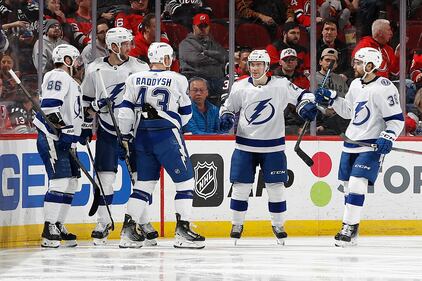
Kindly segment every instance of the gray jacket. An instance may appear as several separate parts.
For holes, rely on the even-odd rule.
[[[224,77],[224,68],[225,64],[228,59],[228,53],[222,46],[210,37],[201,39],[191,33],[179,44],[179,54],[181,70],[181,73],[189,78],[193,76],[199,76],[208,79],[216,79]]]
[[[43,74],[53,69],[54,65],[52,59],[52,53],[55,47],[61,44],[69,44],[69,43],[61,39],[59,39],[56,41],[51,40],[48,36],[44,35],[43,36],[43,43],[42,64],[40,68],[38,65],[38,56],[39,52],[38,48],[39,44],[39,40],[37,40],[35,44],[34,44],[32,57],[35,68],[39,71],[41,70]]]

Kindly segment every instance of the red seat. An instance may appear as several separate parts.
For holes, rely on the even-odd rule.
[[[269,34],[266,28],[261,25],[257,24],[249,23],[243,23],[238,26],[236,30],[236,45],[243,46],[248,46],[252,48],[259,49],[265,49],[266,46],[271,43],[271,39]]]
[[[229,1],[227,0],[206,0],[205,2],[205,6],[211,7],[214,17],[218,19],[223,18],[228,18],[229,16]]]
[[[229,32],[227,27],[222,24],[218,23],[211,23],[210,26],[210,32],[212,36],[220,45],[226,49],[228,49],[229,41]]]
[[[178,47],[181,41],[186,38],[186,37],[189,32],[187,28],[182,25],[176,23],[170,22],[163,22],[164,27],[169,39],[170,43],[174,48],[178,49]]]

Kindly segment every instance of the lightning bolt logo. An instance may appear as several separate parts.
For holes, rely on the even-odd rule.
[[[367,101],[361,101],[363,102],[358,102],[356,107],[355,110],[355,114],[353,124],[358,126],[363,124],[368,120],[370,116],[370,112],[367,106],[366,105]],[[367,114],[363,119],[362,121],[356,121],[357,118],[358,120],[358,114],[366,108]],[[362,115],[362,114],[363,113],[359,114]]]
[[[258,103],[253,110],[253,114],[252,114],[249,119],[246,115],[246,120],[248,121],[248,125],[252,124],[253,125],[257,125],[262,124],[266,122],[272,118],[275,112],[273,105],[270,102],[271,98],[268,99],[264,100],[258,102]],[[260,117],[264,111],[269,105],[269,107],[271,111],[270,116],[261,121],[256,121],[258,117]],[[255,103],[250,106],[252,107]]]
[[[125,84],[126,83],[119,83],[115,85],[113,89],[110,93],[110,96],[109,96],[111,100],[112,100],[116,99],[117,95],[123,91]]]

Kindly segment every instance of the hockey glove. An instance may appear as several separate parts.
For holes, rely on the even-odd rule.
[[[329,105],[332,105],[334,101],[337,97],[337,95],[336,91],[332,91],[328,89],[320,87],[315,92],[315,102],[318,104],[322,104],[328,102]]]
[[[227,132],[233,127],[234,123],[234,114],[230,112],[227,112],[223,114],[222,115],[220,118],[220,130],[224,132]]]
[[[95,100],[91,102],[91,107],[93,111],[98,112],[100,111],[107,106],[107,102],[110,100],[107,98],[100,98],[102,99]]]
[[[394,139],[391,135],[384,131],[380,133],[380,136],[376,142],[377,147],[375,151],[379,154],[388,154],[392,149]]]
[[[297,106],[297,112],[300,117],[306,121],[306,120],[313,121],[315,118],[317,114],[317,108],[315,103],[310,101],[311,100],[302,100]]]

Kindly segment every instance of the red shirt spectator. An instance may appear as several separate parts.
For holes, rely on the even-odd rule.
[[[303,26],[308,27],[310,26],[311,1],[309,0],[291,0],[290,5],[294,13],[298,23]],[[323,5],[321,4],[325,2],[325,0],[317,0],[317,4],[318,6]],[[322,22],[322,17],[318,17],[316,18],[317,22]]]
[[[416,83],[422,83],[422,50],[418,50],[414,52],[414,53],[410,70],[410,76],[413,82],[414,81]]]
[[[377,72],[378,76],[389,78],[389,75],[397,76],[399,73],[399,58],[397,50],[395,51],[388,43],[393,35],[390,25],[389,21],[384,19],[377,19],[372,25],[372,36],[366,36],[361,39],[356,46],[352,53],[352,60],[356,52],[360,49],[366,47],[371,47],[376,49],[380,51],[382,55],[383,59],[382,63],[380,67]]]
[[[149,1],[147,0],[142,1],[136,0],[130,0],[131,7],[132,8],[128,11],[119,12],[115,17],[115,27],[123,27],[131,31],[134,36],[138,34],[141,26],[141,24],[145,15],[150,12],[149,5]]]
[[[89,36],[92,29],[91,14],[91,0],[78,0],[77,2],[79,6],[77,11],[76,11],[74,16],[66,19],[67,23],[71,24],[72,28],[73,28],[75,44],[76,44],[78,48],[82,48],[86,46],[91,40]]]

